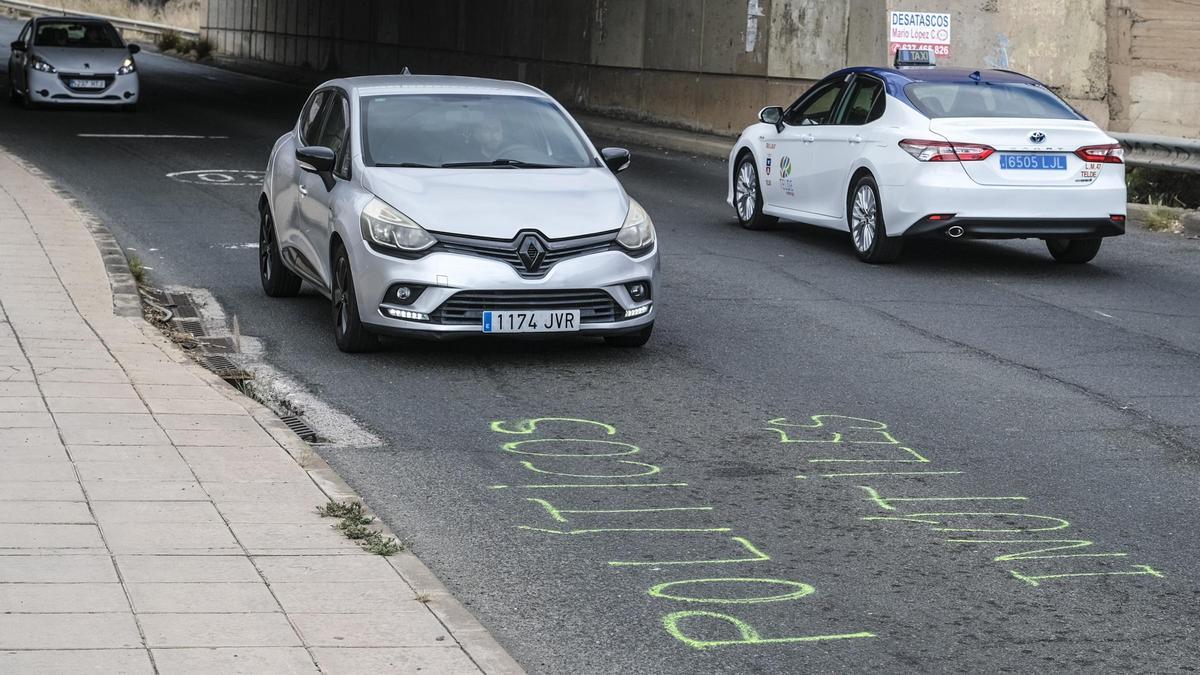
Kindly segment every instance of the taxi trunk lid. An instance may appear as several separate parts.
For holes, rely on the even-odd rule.
[[[1083,147],[1115,143],[1090,120],[1062,120],[974,117],[970,118],[938,118],[931,120],[930,131],[951,142],[987,144],[996,150],[988,158],[978,161],[965,161],[961,163],[968,176],[977,184],[1005,186],[1084,187],[1094,182],[1106,164],[1085,161],[1074,153]]]

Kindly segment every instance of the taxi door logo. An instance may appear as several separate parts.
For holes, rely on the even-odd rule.
[[[772,168],[772,158],[768,157],[766,160],[765,170],[765,174],[770,177]]]
[[[779,166],[779,186],[784,193],[790,197],[795,197],[794,180],[789,177],[792,175],[792,163],[789,156],[785,156],[781,158]]]

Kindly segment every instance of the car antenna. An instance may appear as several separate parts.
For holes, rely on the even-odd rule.
[[[969,75],[970,79],[978,83],[982,80],[981,72],[977,70]]]
[[[412,74],[410,70],[407,66],[405,66],[402,71],[401,75],[404,76],[410,75]]]

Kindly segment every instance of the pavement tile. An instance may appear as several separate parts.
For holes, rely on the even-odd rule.
[[[214,673],[225,675],[261,675],[267,673],[282,675],[299,675],[319,672],[308,652],[300,647],[282,648],[204,648],[156,649],[152,650],[158,670],[163,675]]]
[[[47,482],[39,481],[29,481],[27,482],[5,482],[0,490],[0,509],[4,508],[3,503],[7,501],[81,501],[85,498],[78,482],[72,481]]]
[[[423,605],[414,599],[415,595],[413,589],[397,577],[396,581],[346,582],[329,583],[325,582],[272,583],[271,587],[283,608],[287,613],[372,613],[396,611],[408,603],[414,607]]]
[[[260,446],[274,443],[273,438],[260,427],[255,430],[167,430],[166,433],[169,437],[171,442],[178,446]]]
[[[373,555],[363,556],[294,556],[256,557],[254,561],[268,583],[333,582],[345,582],[350,579],[359,582],[386,581],[401,581],[401,577],[384,557]]]
[[[41,397],[27,396],[0,396],[0,412],[45,412],[47,408]]]
[[[69,445],[77,444],[84,445],[157,445],[171,443],[170,439],[159,428],[136,428],[103,427],[99,428],[77,428],[61,430],[63,440]]]
[[[154,672],[147,649],[107,649],[85,650],[81,649],[20,651],[0,652],[0,672],[7,673],[47,674],[58,673],[94,673],[108,675],[150,675]]]
[[[208,385],[197,380],[195,384],[183,385],[173,385],[137,384],[136,389],[146,401],[168,400],[175,399],[224,401],[228,400],[219,393],[215,391]]]
[[[38,555],[0,555],[0,584],[91,584],[116,583],[116,570],[113,566],[113,559],[106,555]]]
[[[431,672],[440,675],[456,675],[477,674],[481,672],[464,652],[455,645],[443,647],[397,648],[314,648],[312,652],[323,673],[334,675],[390,672],[394,673]]]
[[[255,583],[130,583],[128,587],[135,611],[140,614],[145,613],[227,613],[280,612],[280,608],[266,584],[259,581]]]
[[[70,460],[64,447],[47,445],[34,445],[32,446],[14,446],[0,449],[0,468],[7,462],[69,462]]]
[[[30,412],[0,412],[0,428],[45,428],[50,429],[54,428],[54,421],[48,412]]]
[[[239,555],[213,556],[179,555],[117,555],[116,560],[126,583],[179,583],[196,582],[261,583],[261,577],[249,558]]]
[[[0,583],[0,614],[17,613],[74,613],[129,612],[129,602],[120,583],[50,583],[46,584],[26,583]]]
[[[200,414],[156,414],[154,418],[162,428],[169,431],[176,430],[192,430],[243,431],[252,432],[262,430],[257,422],[247,414],[239,416]]]
[[[28,502],[9,502],[0,504],[0,523],[85,524],[94,522],[86,502],[80,501],[32,501]]]
[[[39,482],[68,482],[76,480],[75,468],[67,458],[56,461],[28,462],[5,461],[4,457],[0,454],[0,490],[5,483],[14,482],[18,483]]]
[[[93,508],[97,521],[103,526],[116,523],[151,523],[155,524],[176,523],[200,523],[223,524],[221,517],[211,502],[196,502],[106,501],[94,503]]]
[[[39,383],[47,383],[54,382],[78,384],[87,383],[124,383],[128,381],[125,372],[120,370],[107,370],[76,368],[57,367],[43,369],[37,372],[37,379]]]
[[[134,398],[90,398],[68,397],[56,397],[45,400],[50,410],[57,414],[64,413],[146,413],[147,409],[141,400]]]
[[[218,508],[223,518],[231,523],[288,524],[333,524],[332,520],[320,516],[316,511],[316,504],[309,500],[300,499],[270,502],[262,501],[249,502],[243,501],[223,501],[219,503]]]
[[[137,399],[138,395],[134,388],[127,383],[91,383],[41,382],[40,387],[47,399],[56,398],[128,398]]]
[[[0,380],[0,397],[40,397],[42,393],[39,389],[37,383],[31,382],[10,382]]]
[[[49,548],[62,549],[104,549],[104,543],[101,539],[99,530],[95,525],[57,524],[10,524],[0,524],[0,550],[29,549]]]
[[[261,482],[276,483],[283,482],[312,483],[306,472],[289,457],[286,461],[282,460],[253,461],[199,460],[189,460],[190,468],[201,482]]]
[[[117,480],[103,480],[99,481],[85,481],[84,485],[90,501],[135,501],[139,500],[154,501],[206,501],[208,498],[200,484],[194,481]]]
[[[106,446],[102,445],[73,445],[68,447],[72,458],[77,462],[115,462],[126,461],[133,462],[156,461],[167,461],[179,459],[180,454],[173,446],[167,445],[138,446],[132,445]]]
[[[220,510],[223,502],[236,501],[254,501],[276,502],[286,500],[309,500],[314,508],[329,501],[325,494],[318,489],[315,484],[290,482],[284,483],[207,482],[203,485]]]
[[[76,466],[80,479],[86,482],[115,480],[122,481],[138,480],[153,481],[185,481],[195,479],[186,462],[178,455],[173,458],[156,460],[138,461],[76,461]]]
[[[35,428],[0,428],[0,448],[19,446],[62,446],[58,431],[52,428],[47,429]]]
[[[160,614],[141,614],[139,618],[149,647],[276,647],[301,646],[301,641],[283,613],[228,613],[206,614],[164,613]]]
[[[440,622],[419,603],[413,603],[417,606],[407,611],[390,611],[375,613],[349,614],[294,613],[289,616],[307,646],[315,647],[439,647],[456,645]]]
[[[150,409],[155,415],[174,414],[184,415],[190,414],[221,415],[247,415],[246,409],[231,400],[214,400],[210,399],[200,400],[173,398],[152,398],[147,401]]]
[[[251,554],[266,549],[275,550],[298,549],[358,549],[356,545],[327,524],[275,524],[231,523],[230,527],[240,542]]]
[[[110,413],[100,412],[94,413],[62,412],[54,414],[54,420],[60,429],[66,430],[77,429],[108,429],[112,428],[129,429],[154,429],[158,427],[155,417],[147,412],[139,414],[127,413]]]
[[[132,614],[127,611],[122,613],[73,614],[0,614],[0,649],[76,649],[131,648],[142,647],[142,642]]]
[[[145,523],[101,523],[109,549],[116,554],[180,552],[240,553],[241,549],[225,524],[199,523],[173,523],[167,524]]]
[[[283,448],[276,444],[264,446],[249,447],[243,446],[234,447],[224,446],[184,446],[177,450],[189,463],[210,461],[235,462],[252,462],[273,461],[284,462],[294,464],[295,460]]]
[[[153,369],[129,370],[128,374],[130,381],[137,385],[206,386],[203,381],[183,368],[151,368]]]

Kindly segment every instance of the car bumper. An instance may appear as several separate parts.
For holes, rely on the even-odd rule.
[[[369,330],[377,333],[443,339],[483,334],[479,322],[465,324],[440,322],[439,311],[454,295],[476,292],[523,292],[600,291],[610,296],[614,304],[612,321],[581,323],[579,331],[558,333],[502,334],[511,337],[559,337],[571,335],[617,335],[635,332],[654,322],[656,315],[656,277],[659,265],[657,245],[650,253],[635,259],[619,251],[605,251],[557,262],[542,278],[523,278],[507,263],[469,255],[435,252],[417,260],[399,259],[379,253],[360,243],[351,255],[360,315]],[[386,298],[387,291],[398,283],[425,286],[424,290],[408,305],[399,305]],[[649,301],[634,302],[625,284],[646,281],[651,289]],[[386,313],[389,309],[401,309],[429,316],[429,320],[396,319]],[[624,313],[649,306],[645,313],[629,318]],[[531,305],[528,309],[550,309]],[[557,309],[573,309],[563,305]]]
[[[981,185],[971,180],[956,162],[919,167],[903,185],[880,185],[888,236],[925,236],[943,234],[956,225],[963,228],[965,238],[1081,238],[1123,235],[1126,210],[1126,190],[1123,166],[1108,166],[1091,185],[1042,187]],[[939,221],[930,219],[936,215],[944,217]]]
[[[70,105],[106,105],[113,106],[134,104],[138,101],[140,89],[137,72],[126,75],[115,76],[106,88],[98,90],[75,90],[66,85],[59,74],[42,72],[30,69],[27,73],[28,90],[27,95],[30,102],[43,105],[63,104]]]

